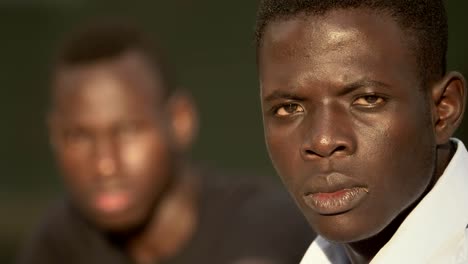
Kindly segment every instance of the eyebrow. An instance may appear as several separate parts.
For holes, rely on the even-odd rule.
[[[363,79],[355,82],[344,85],[338,93],[339,96],[345,95],[350,93],[360,88],[367,87],[375,87],[390,88],[390,86],[382,82],[368,79]],[[305,98],[294,93],[276,90],[264,98],[264,101],[269,102],[280,99],[285,99],[299,101],[304,101]]]
[[[360,88],[367,87],[375,87],[390,88],[390,86],[382,82],[373,80],[365,79],[363,79],[349,84],[347,84],[340,90],[338,94],[341,96],[341,95],[345,95],[350,93]]]
[[[263,100],[268,102],[280,99],[286,99],[298,101],[303,101],[306,99],[294,93],[276,90],[264,98],[265,99]]]

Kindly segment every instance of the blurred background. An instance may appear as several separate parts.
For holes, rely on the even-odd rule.
[[[60,194],[62,190],[48,144],[44,120],[47,101],[47,78],[51,57],[63,35],[82,23],[103,16],[128,18],[159,39],[177,73],[179,84],[191,91],[198,104],[201,117],[201,129],[199,138],[192,153],[193,159],[205,161],[218,167],[236,170],[249,170],[278,181],[267,155],[263,139],[253,37],[256,1],[181,0],[142,2],[132,4],[113,1],[69,0],[0,0],[0,162],[1,166],[0,197],[0,263],[11,263],[18,246],[37,221],[47,204]],[[448,60],[450,69],[456,69],[468,76],[468,41],[466,25],[468,25],[468,2],[448,0],[447,5],[449,14],[450,32]],[[468,143],[468,116],[456,135]]]

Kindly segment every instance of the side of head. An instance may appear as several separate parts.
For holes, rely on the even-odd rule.
[[[446,145],[462,119],[465,102],[465,81],[459,73],[446,71],[447,19],[442,1],[418,0],[414,1],[356,0],[343,1],[319,0],[264,0],[260,4],[257,20],[257,54],[265,136],[270,156],[279,175],[313,228],[327,239],[339,242],[355,242],[375,236],[417,202],[437,178],[438,165],[443,163],[439,150]]]
[[[74,204],[91,222],[108,231],[123,231],[143,225],[152,216],[155,206],[164,194],[176,173],[175,169],[180,160],[180,156],[190,145],[195,134],[197,117],[194,106],[188,96],[174,91],[174,85],[170,73],[161,53],[147,36],[134,27],[113,23],[109,23],[88,27],[72,35],[59,52],[52,71],[51,92],[51,105],[48,119],[51,143],[66,187]]]

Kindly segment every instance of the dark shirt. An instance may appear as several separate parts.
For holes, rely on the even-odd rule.
[[[199,218],[197,229],[189,242],[175,257],[160,263],[169,264],[203,263],[224,264],[258,263],[279,264],[298,263],[315,236],[296,206],[283,189],[263,182],[257,177],[238,177],[215,174],[207,174],[202,179],[202,183]],[[84,263],[89,264],[107,263],[120,264],[133,263],[114,242],[86,221],[65,199],[50,212],[36,234],[32,238],[21,255],[19,263],[26,264]]]

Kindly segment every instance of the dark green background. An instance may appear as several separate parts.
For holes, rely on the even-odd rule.
[[[48,202],[62,191],[48,145],[44,121],[47,98],[47,71],[54,48],[64,34],[84,21],[101,16],[127,16],[159,38],[177,71],[180,85],[190,89],[198,103],[202,118],[200,136],[193,152],[193,159],[206,161],[217,166],[238,170],[247,169],[266,175],[274,175],[264,146],[261,122],[253,40],[253,35],[256,1],[181,0],[142,2],[131,4],[106,1],[78,0],[0,0],[0,82],[1,86],[0,105],[0,157],[2,173],[0,188],[0,263],[6,263],[15,252],[17,244],[35,222]],[[449,68],[458,70],[468,76],[467,29],[467,2],[450,0],[448,4],[450,23]],[[468,142],[468,119],[456,135]]]

